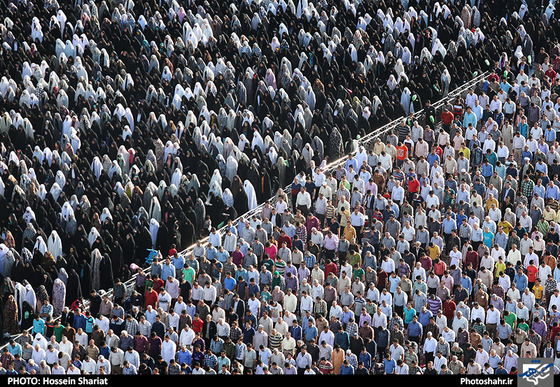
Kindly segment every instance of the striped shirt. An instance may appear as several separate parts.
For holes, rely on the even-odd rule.
[[[269,344],[271,349],[275,349],[276,348],[280,349],[282,342],[283,338],[284,338],[282,334],[278,333],[274,334],[269,335]]]
[[[325,212],[325,218],[327,219],[334,218],[336,214],[336,207],[335,207],[332,205],[327,205]]]

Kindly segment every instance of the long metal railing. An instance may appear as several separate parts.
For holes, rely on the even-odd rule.
[[[485,72],[475,77],[471,80],[460,87],[448,93],[448,95],[440,100],[432,104],[436,111],[440,111],[446,101],[451,101],[460,96],[467,93],[469,90],[489,77],[490,72]],[[367,151],[371,143],[375,142],[378,138],[386,137],[397,128],[405,117],[401,117],[381,127],[374,130],[370,133],[358,140],[358,146],[363,145]],[[271,202],[274,198],[272,198],[261,204],[254,209],[240,216],[233,221],[233,225],[236,226],[241,218],[245,219],[249,219],[254,215],[259,216],[266,202]],[[346,155],[326,165],[325,171],[335,171],[338,166],[345,163],[349,155]],[[185,256],[191,253],[196,245],[195,244],[180,252]],[[424,112],[424,108],[413,115],[414,120],[420,118]],[[222,237],[225,234],[227,227],[221,227],[218,231]],[[290,192],[290,184],[284,188],[284,192]],[[207,237],[201,240],[202,244],[206,244],[208,240]],[[357,151],[353,151],[351,154],[355,155]]]

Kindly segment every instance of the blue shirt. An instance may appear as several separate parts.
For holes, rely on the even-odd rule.
[[[342,324],[346,324],[348,323],[350,318],[354,318],[354,313],[350,310],[347,311],[349,312],[343,312],[342,316],[341,317],[341,322]]]
[[[344,350],[345,351],[349,348],[350,344],[350,340],[348,332],[344,331],[340,332],[340,330],[335,336],[335,344],[339,344],[340,348]]]
[[[175,278],[175,267],[174,265],[170,263],[169,265],[165,264],[162,267],[161,273],[161,277],[163,280],[167,280],[169,276]]]
[[[556,200],[559,200],[560,198],[560,191],[558,187],[559,186],[553,185],[552,187],[549,185],[546,190],[546,198],[552,198]]]
[[[187,349],[188,350],[184,351],[181,350],[177,352],[177,359],[179,364],[186,363],[187,365],[191,365],[192,357],[192,356],[191,352]]]
[[[184,268],[185,262],[185,258],[181,255],[176,256],[178,257],[174,257],[172,258],[172,262],[173,266],[177,269],[181,269]]]
[[[431,168],[432,167],[433,167],[435,161],[439,161],[437,162],[440,163],[440,156],[435,153],[430,153],[429,155],[428,153],[427,160],[429,164]]]
[[[15,344],[13,347],[12,345],[8,345],[8,349],[9,353],[13,355],[14,357],[17,353],[18,354],[22,355],[22,347],[19,343],[15,343]]]
[[[224,280],[224,288],[230,290],[232,292],[237,282],[233,277],[227,278],[227,276]]]
[[[488,177],[492,176],[493,172],[493,167],[491,163],[486,164],[485,162],[481,167],[481,172],[484,177]]]
[[[418,322],[423,326],[425,326],[429,324],[429,321],[433,314],[430,310],[426,310],[424,313],[420,312]]]
[[[350,165],[354,166],[353,167],[354,172],[357,172],[358,170],[357,160],[354,158],[350,159],[347,159],[345,163],[345,168],[348,172],[350,168]]]
[[[418,337],[422,336],[423,329],[422,325],[418,322],[413,321],[409,323],[407,328],[409,337]]]
[[[413,308],[407,309],[409,308],[405,308],[404,311],[404,322],[407,323],[408,323],[412,322],[413,316],[417,314],[415,309]]]
[[[318,335],[318,331],[316,327],[313,325],[311,326],[307,325],[304,331],[306,341],[310,341],[311,339],[315,339]]]
[[[316,263],[316,259],[315,255],[311,254],[307,255],[306,253],[304,256],[304,260],[308,268],[313,268],[314,264]]]
[[[485,245],[490,248],[492,247],[492,243],[494,238],[494,234],[491,232],[483,232],[483,236],[484,242]]]
[[[239,268],[235,273],[234,277],[236,280],[239,279],[240,276],[243,277],[246,282],[248,282],[248,274],[247,270],[243,269],[239,270]]]
[[[393,358],[389,360],[385,358],[383,361],[384,366],[386,375],[387,374],[392,374],[394,371],[396,367],[396,362]]]
[[[500,88],[504,90],[504,92],[508,93],[511,87],[511,85],[507,82],[501,82],[500,84]]]
[[[32,334],[41,333],[44,337],[45,333],[45,330],[46,326],[45,321],[41,318],[37,319],[39,320],[35,319],[33,321],[33,325]]]
[[[520,276],[519,273],[517,273],[514,278],[514,282],[515,282],[517,288],[519,289],[520,293],[522,293],[528,285],[528,279],[527,275],[523,274],[523,272]]]
[[[486,157],[489,161],[489,162],[493,167],[494,168],[498,159],[498,158],[496,153],[492,151],[489,155],[487,152]]]
[[[206,252],[207,252],[207,259],[210,261],[214,260],[212,259],[217,259],[217,255],[218,251],[216,248],[211,245],[210,245]]]
[[[296,342],[302,339],[302,336],[303,332],[301,326],[297,325],[295,326],[291,325],[293,326],[290,326],[289,330],[292,336]]]
[[[554,129],[550,130],[546,129],[544,132],[545,141],[550,142],[554,141],[556,138],[556,132]]]
[[[394,277],[393,276],[389,276],[389,292],[393,293],[392,294],[396,292],[396,288],[398,287],[401,280],[401,279],[398,275]]]
[[[218,251],[217,254],[217,260],[222,263],[226,263],[227,261],[228,256],[229,258],[229,253],[225,250],[221,251],[223,252]]]
[[[73,324],[73,329],[74,327],[77,331],[79,327],[80,328],[85,331],[86,322],[85,320],[85,316],[84,314],[80,314],[78,315],[74,315]]]
[[[363,362],[364,366],[367,369],[371,369],[372,357],[370,353],[366,351],[364,354],[364,352],[360,352],[359,357],[360,358],[358,358],[360,362]]]
[[[464,128],[468,128],[469,123],[472,123],[473,127],[476,128],[477,122],[477,117],[472,111],[471,113],[465,112],[463,122],[463,126]]]
[[[542,185],[535,184],[533,190],[533,194],[538,193],[539,197],[544,198],[547,191],[547,189],[541,184]]]
[[[472,281],[470,277],[466,276],[467,277],[461,277],[460,282],[461,285],[466,289],[469,294],[472,292]]]
[[[452,231],[456,229],[457,229],[457,225],[456,221],[452,218],[448,219],[447,217],[443,220],[442,225],[444,234],[451,234]]]

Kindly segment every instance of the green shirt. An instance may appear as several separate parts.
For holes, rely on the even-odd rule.
[[[60,342],[62,339],[62,333],[65,328],[65,326],[61,324],[58,327],[56,326],[53,327],[53,332],[55,336],[57,342]]]
[[[191,267],[190,266],[186,268],[184,268],[182,269],[184,278],[186,281],[192,284],[193,282],[193,280],[196,274],[195,270]]]
[[[522,330],[526,332],[528,332],[530,328],[528,324],[524,322],[519,324],[518,323],[518,327]]]
[[[262,291],[260,294],[262,301],[266,301],[268,303],[270,300],[272,296],[268,291]]]
[[[356,264],[359,265],[361,264],[361,256],[359,253],[355,253],[355,254],[349,257],[349,263],[353,268]]]
[[[513,330],[515,329],[515,325],[517,318],[515,314],[511,312],[510,311],[509,315],[504,317],[505,322],[511,326]]]
[[[353,270],[353,279],[358,278],[361,280],[364,278],[365,274],[365,272],[362,268],[358,268]]]

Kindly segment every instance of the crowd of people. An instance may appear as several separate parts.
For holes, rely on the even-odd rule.
[[[128,1],[3,1],[2,6],[0,61],[0,172],[0,263],[3,337],[9,337],[0,355],[1,373],[19,374],[516,374],[519,357],[548,357],[560,368],[560,266],[558,259],[560,220],[560,50],[556,2],[387,0],[359,1]],[[483,83],[437,110],[431,105],[479,74],[489,72]],[[401,122],[394,131],[365,146],[359,140],[394,119]],[[330,171],[325,166],[347,154],[343,164]],[[242,216],[264,203],[263,209],[251,217]],[[134,278],[132,292],[124,283]]]

